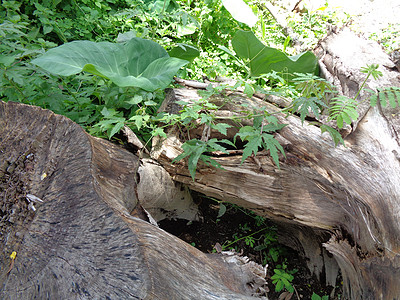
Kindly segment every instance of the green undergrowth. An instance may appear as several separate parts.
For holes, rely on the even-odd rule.
[[[344,144],[338,130],[358,119],[358,95],[352,99],[339,95],[329,83],[319,77],[317,58],[309,51],[290,56],[290,40],[282,38],[282,33],[261,2],[251,1],[236,10],[217,1],[117,0],[100,1],[93,0],[47,1],[26,0],[22,1],[2,1],[0,32],[2,43],[0,47],[0,96],[2,100],[20,102],[43,107],[68,117],[82,126],[91,134],[102,137],[114,138],[124,126],[130,127],[147,146],[153,136],[165,136],[164,128],[176,126],[187,131],[199,125],[207,129],[200,139],[184,138],[182,147],[183,153],[175,158],[174,162],[187,158],[191,177],[194,181],[199,160],[215,167],[221,167],[209,154],[217,151],[224,153],[239,146],[243,151],[242,161],[264,149],[279,169],[281,157],[286,157],[283,148],[275,138],[275,133],[287,125],[278,121],[277,114],[298,115],[303,123],[307,120],[331,136],[334,145]],[[228,76],[237,80],[236,86],[223,85],[216,88],[209,86],[198,103],[181,103],[183,109],[177,114],[159,113],[158,109],[164,98],[164,89],[172,84],[174,75],[196,80],[201,76]],[[243,107],[242,115],[221,120],[216,112],[221,108],[211,102],[212,97],[239,88],[250,98],[256,91],[284,98],[289,105],[272,113],[264,107]],[[325,27],[336,18],[325,6],[314,12],[291,16],[304,18],[295,26],[289,22],[299,34],[320,39]],[[370,104],[397,107],[400,94],[398,88],[383,88],[376,91],[368,90],[371,96]],[[376,64],[361,69],[367,75],[360,88],[359,94],[370,76],[376,79],[381,75]],[[233,138],[219,140],[210,137],[211,129],[225,135],[232,126],[237,131]],[[320,115],[327,115],[329,121],[336,122],[334,127],[320,121]],[[240,14],[247,9],[247,19]],[[251,122],[246,125],[242,124],[243,119]]]
[[[213,153],[228,154],[232,150],[242,150],[242,162],[262,151],[268,153],[276,168],[280,168],[285,159],[285,151],[275,135],[289,124],[284,117],[297,116],[304,126],[313,125],[330,135],[333,146],[345,146],[339,130],[357,120],[359,103],[358,94],[353,98],[341,96],[330,83],[319,76],[318,60],[311,51],[297,53],[293,43],[284,33],[261,1],[247,1],[242,5],[249,9],[249,20],[242,20],[241,12],[220,1],[202,0],[198,1],[184,0],[65,0],[33,0],[11,1],[3,0],[0,11],[0,99],[39,106],[69,117],[94,136],[107,138],[122,143],[119,133],[124,126],[131,128],[146,146],[150,145],[154,136],[166,137],[165,129],[175,126],[182,138],[182,153],[174,159],[174,163],[184,160],[187,164],[191,178],[195,180],[199,162],[221,168]],[[289,15],[287,23],[299,37],[305,48],[310,49],[326,34],[328,26],[345,23],[347,16],[339,16],[327,5],[315,11]],[[175,87],[174,76],[192,80],[213,79],[218,76],[236,79],[236,85],[209,86],[200,93],[200,101],[180,102],[180,112],[173,114],[159,111],[167,87]],[[263,254],[265,261],[275,261],[279,251],[273,247],[276,237],[273,229],[264,229],[262,222],[255,217],[256,227],[250,232],[243,223],[237,236],[220,246],[224,249],[235,246],[239,240]],[[225,93],[240,90],[250,98],[256,93],[277,96],[284,100],[286,107],[254,107],[243,103],[239,115],[221,117],[217,112],[230,101]],[[396,108],[400,103],[400,89],[389,87],[368,90],[363,88],[369,78],[378,79],[381,75],[377,65],[372,64],[361,69],[366,79],[360,86],[359,93],[369,93],[369,105]],[[285,290],[292,293],[291,284],[295,273],[282,261],[272,277],[278,291]],[[389,48],[395,47],[390,35],[399,29],[394,26],[377,37]],[[189,133],[196,128],[203,128],[202,138],[194,138]],[[216,97],[225,98],[223,105],[213,103]],[[211,132],[216,132],[224,138],[211,137]],[[229,130],[235,133],[228,137]]]
[[[301,265],[301,257],[298,261],[294,250],[287,247],[280,243],[280,239],[284,238],[285,233],[269,220],[258,215],[251,211],[236,205],[228,203],[212,198],[207,197],[211,202],[216,204],[218,211],[216,216],[215,223],[218,224],[226,222],[226,218],[233,220],[238,214],[242,221],[237,224],[231,237],[216,244],[212,252],[233,251],[250,257],[258,263],[267,267],[269,280],[272,284],[270,297],[293,297],[295,300],[299,295],[312,297],[312,299],[330,299],[327,295],[321,294],[330,291],[333,287],[313,286],[303,286],[299,277],[305,275],[300,273],[305,271],[302,269],[307,267]],[[228,223],[226,226],[232,227],[233,223]],[[337,287],[339,292],[341,287]]]

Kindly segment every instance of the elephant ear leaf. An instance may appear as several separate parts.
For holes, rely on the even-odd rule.
[[[319,70],[317,57],[312,52],[308,51],[295,56],[288,56],[278,49],[266,46],[259,40],[257,38],[252,32],[239,30],[235,34],[232,40],[232,45],[237,55],[244,59],[248,60],[248,65],[251,72],[251,76],[259,76],[274,71],[279,72],[283,72],[291,74],[296,73],[310,73],[318,75]]]
[[[32,60],[32,63],[44,69],[49,72],[57,75],[66,76],[77,74],[83,71],[109,79],[119,86],[124,87],[130,86],[142,88],[147,91],[166,88],[173,78],[179,69],[188,63],[188,61],[177,58],[170,57],[163,47],[152,41],[134,37],[125,44],[118,44],[107,42],[74,41],[49,50],[42,56]]]

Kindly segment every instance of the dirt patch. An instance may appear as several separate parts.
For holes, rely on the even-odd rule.
[[[273,236],[278,234],[278,230],[274,223],[266,219],[261,223],[252,212],[246,210],[234,205],[226,204],[226,211],[221,217],[217,217],[220,212],[220,205],[218,202],[198,193],[193,193],[194,199],[198,202],[202,220],[198,222],[189,222],[185,220],[164,220],[159,223],[160,227],[206,253],[216,252],[215,245],[219,244],[223,247],[228,245],[227,249],[233,248],[237,252],[262,265],[268,264],[268,273],[267,278],[270,291],[268,295],[270,299],[277,299],[284,291],[276,292],[271,278],[274,274],[274,268],[281,268],[285,263],[288,273],[297,270],[293,275],[293,284],[300,299],[310,299],[314,292],[321,296],[326,295],[330,295],[330,299],[339,299],[342,292],[341,281],[340,276],[337,281],[338,285],[335,287],[327,286],[322,283],[314,276],[312,276],[307,266],[305,258],[301,256],[298,252],[281,244],[277,241],[273,241]],[[265,244],[266,235],[272,237],[266,248],[262,249]],[[292,299],[297,299],[297,295],[293,294]]]

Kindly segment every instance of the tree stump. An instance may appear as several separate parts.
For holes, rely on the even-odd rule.
[[[288,125],[275,135],[286,151],[286,158],[282,156],[279,170],[265,151],[261,151],[254,157],[249,157],[241,165],[241,150],[233,150],[227,155],[213,153],[213,157],[223,168],[215,169],[199,163],[194,182],[190,177],[185,160],[172,164],[172,160],[181,153],[182,140],[174,128],[170,129],[168,139],[156,141],[153,147],[152,156],[161,163],[176,181],[187,184],[190,188],[210,196],[248,208],[260,215],[274,220],[282,225],[281,235],[283,240],[309,258],[309,269],[334,286],[339,266],[343,277],[345,299],[398,299],[400,295],[400,145],[399,137],[400,123],[399,109],[384,108],[379,105],[372,109],[368,104],[359,106],[360,117],[342,133],[346,146],[335,147],[329,135],[321,133],[318,127],[307,122],[302,126],[299,117],[279,115],[280,122]],[[359,37],[345,29],[337,33],[333,33],[324,40],[316,51],[321,58],[321,65],[327,78],[337,86],[341,94],[351,97],[355,96],[365,76],[359,69],[367,64],[378,63],[384,76],[378,80],[370,79],[367,84],[369,88],[388,86],[400,86],[399,75],[394,66],[380,47]],[[241,104],[247,102],[250,107],[264,107],[270,112],[277,112],[276,99],[268,96],[261,100],[254,97],[250,99],[237,91],[220,97],[216,96],[211,101],[222,107],[219,114],[224,115],[240,114]],[[162,108],[168,111],[177,111],[176,101],[190,101],[199,97],[195,89],[171,89]],[[203,130],[190,131],[191,138],[200,137]],[[365,92],[357,100],[361,102],[368,96]],[[236,133],[233,128],[228,134],[229,139]],[[218,137],[218,133],[212,132],[210,138]],[[229,97],[230,101],[224,101],[225,96]]]
[[[81,127],[66,118],[36,107],[13,103],[0,102],[0,162],[1,228],[0,298],[5,299],[209,299],[259,299],[260,293],[265,294],[265,269],[236,255],[207,255],[151,224],[130,214],[140,206],[136,192],[137,171],[140,161],[135,155],[109,142],[87,135]],[[9,257],[15,251],[16,258]]]

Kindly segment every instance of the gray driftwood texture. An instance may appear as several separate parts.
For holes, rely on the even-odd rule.
[[[297,249],[309,259],[309,269],[334,286],[339,267],[343,277],[345,298],[354,299],[398,299],[400,295],[400,119],[399,108],[393,109],[379,105],[373,108],[364,102],[359,107],[360,118],[342,131],[346,146],[335,147],[329,135],[321,133],[318,127],[306,121],[303,126],[297,116],[278,116],[281,122],[287,124],[276,136],[285,149],[286,157],[281,157],[281,169],[277,168],[266,151],[259,152],[255,158],[250,157],[241,165],[241,151],[232,150],[229,155],[213,155],[224,169],[216,169],[199,164],[196,179],[192,181],[184,160],[171,165],[171,160],[181,153],[180,146],[182,142],[175,129],[171,129],[168,139],[159,141],[154,145],[152,155],[163,165],[176,181],[184,183],[193,189],[214,197],[246,207],[281,224],[282,241]],[[378,65],[384,76],[378,80],[369,79],[367,87],[400,86],[398,71],[379,45],[365,40],[345,29],[339,32],[332,32],[316,49],[324,75],[336,85],[341,94],[354,97],[366,75],[360,72],[360,68],[373,63]],[[269,96],[262,100],[254,97],[250,99],[240,93],[230,93],[228,102],[225,97],[214,97],[212,101],[222,106],[219,117],[237,115],[243,108],[238,104],[247,102],[250,107],[264,107],[270,112],[275,112],[285,101]],[[194,89],[171,89],[162,109],[169,111],[177,110],[175,100],[190,101],[199,97]],[[208,129],[199,128],[188,133],[192,137],[203,138]],[[363,102],[367,95],[362,92],[357,101]],[[228,134],[231,138],[238,129],[231,129]],[[219,135],[211,131],[210,139]]]
[[[34,203],[36,211],[20,223],[10,223],[7,239],[2,248],[0,267],[0,299],[253,299],[252,294],[265,283],[263,268],[236,256],[207,255],[153,225],[130,214],[139,204],[136,195],[136,179],[139,161],[137,157],[123,149],[106,141],[91,137],[85,133],[81,127],[66,118],[40,108],[14,103],[0,102],[0,159],[3,177],[12,171],[10,166],[30,159],[29,173],[25,176],[24,186],[21,195],[31,194],[42,200]],[[10,271],[12,250],[18,253]],[[3,193],[3,201],[17,201]]]

